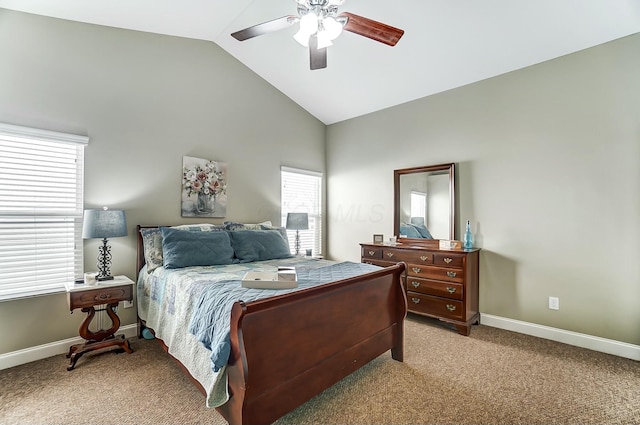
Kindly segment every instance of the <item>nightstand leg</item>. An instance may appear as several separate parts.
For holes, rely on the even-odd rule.
[[[70,362],[68,367],[67,365],[67,370],[70,371],[74,369],[76,363],[79,359],[85,352],[86,351],[75,351],[71,354],[66,356],[70,358]]]
[[[123,335],[114,336],[120,325],[120,320],[115,312],[115,308],[119,304],[117,303],[108,304],[105,309],[112,322],[112,326],[106,330],[102,329],[96,332],[89,331],[89,326],[95,315],[95,310],[94,306],[82,308],[83,312],[87,313],[87,316],[82,323],[79,330],[79,334],[87,341],[83,344],[72,345],[66,357],[71,359],[67,371],[73,370],[78,359],[85,353],[91,351],[114,346],[119,347],[119,351],[123,350],[129,354],[133,352],[131,348],[130,343]]]

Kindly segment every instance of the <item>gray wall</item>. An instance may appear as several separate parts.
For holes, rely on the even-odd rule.
[[[359,261],[359,242],[371,242],[373,233],[393,234],[393,169],[453,162],[458,164],[458,239],[465,220],[471,220],[477,246],[481,246],[480,309],[483,313],[640,345],[640,243],[640,35],[635,35],[551,61],[328,127],[327,146],[329,256]],[[548,296],[560,297],[560,311],[548,310]]]
[[[182,157],[186,155],[228,162],[229,181],[227,219],[249,222],[280,219],[280,165],[325,172],[325,126],[213,43],[77,23],[0,9],[0,122],[90,136],[90,142],[85,151],[85,204],[87,208],[107,206],[126,210],[129,236],[111,240],[113,259],[112,273],[135,277],[135,224],[197,223],[204,220],[180,218],[180,200]],[[83,313],[69,314],[64,293],[0,303],[0,354],[76,336]],[[94,271],[99,241],[85,241],[85,269]],[[135,309],[121,310],[122,325],[135,323]]]

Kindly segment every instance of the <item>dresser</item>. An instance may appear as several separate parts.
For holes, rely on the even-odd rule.
[[[480,318],[478,305],[479,297],[479,249],[465,250],[440,250],[435,240],[418,243],[389,245],[366,243],[361,244],[361,262],[383,266],[387,266],[402,262],[407,264],[403,282],[407,297],[408,311],[418,314],[435,318],[453,325],[461,335],[469,336],[472,324],[479,324]]]

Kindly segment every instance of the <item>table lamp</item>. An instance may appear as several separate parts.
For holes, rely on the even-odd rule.
[[[300,251],[300,245],[299,230],[308,230],[308,213],[287,213],[286,230],[296,230],[295,247],[295,255],[299,257]]]
[[[90,209],[84,211],[83,232],[83,239],[90,239],[99,238],[103,239],[103,245],[99,247],[97,262],[99,272],[96,277],[98,281],[113,280],[110,270],[111,262],[111,248],[108,244],[108,238],[127,236],[127,232],[125,214],[123,210],[109,210],[106,206],[102,209]]]

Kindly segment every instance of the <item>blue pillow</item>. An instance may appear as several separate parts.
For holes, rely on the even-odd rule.
[[[426,226],[423,224],[412,224],[421,236],[423,238],[429,239],[433,239],[433,237],[430,233]]]
[[[162,236],[163,264],[165,269],[172,269],[193,266],[204,266],[230,264],[234,262],[234,252],[231,246],[229,236],[226,231],[195,231],[183,230],[165,227],[161,227]]]
[[[401,224],[400,227],[400,234],[405,236],[409,238],[422,238],[422,237],[418,231],[413,225],[407,224]]]
[[[227,233],[230,235],[232,245],[236,256],[241,263],[266,260],[288,258],[292,257],[287,242],[278,230],[238,230]]]

